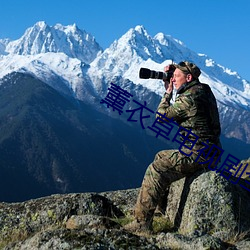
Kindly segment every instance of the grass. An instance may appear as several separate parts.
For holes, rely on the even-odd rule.
[[[153,229],[154,233],[158,234],[158,233],[162,232],[166,233],[167,232],[172,232],[174,227],[173,226],[173,225],[166,217],[162,216],[155,216],[153,222]]]
[[[112,220],[114,221],[122,226],[122,227],[128,224],[133,221],[133,217],[131,216],[124,216],[126,217],[116,218]]]
[[[160,233],[161,232],[168,232],[173,231],[173,226],[172,224],[166,217],[162,216],[155,216],[153,222],[152,226],[153,228],[153,233],[156,234]],[[133,216],[129,215],[126,216],[121,218],[117,218],[113,220],[122,226],[122,227],[128,224],[134,220]]]

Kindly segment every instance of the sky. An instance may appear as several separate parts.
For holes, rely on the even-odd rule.
[[[39,21],[45,21],[48,25],[53,26],[58,23],[65,25],[70,25],[75,23],[78,27],[92,34],[103,49],[109,47],[114,40],[118,39],[130,29],[138,25],[143,25],[151,37],[160,32],[173,37],[181,41],[190,49],[198,53],[205,54],[219,64],[236,72],[245,79],[250,81],[250,65],[249,61],[250,55],[250,0],[244,0],[146,0],[34,0],[0,0],[0,39],[5,38],[9,38],[15,40],[21,37],[27,28],[32,26]]]

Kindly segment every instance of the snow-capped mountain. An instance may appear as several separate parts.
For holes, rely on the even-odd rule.
[[[143,26],[136,26],[110,45],[104,52],[91,35],[73,25],[65,26],[58,24],[52,27],[43,22],[39,22],[27,29],[24,35],[16,41],[0,39],[0,154],[0,186],[3,191],[0,196],[0,200],[11,200],[28,199],[59,192],[83,192],[131,188],[140,185],[146,166],[157,151],[174,147],[173,143],[155,138],[146,130],[142,130],[140,124],[130,123],[126,112],[120,115],[99,102],[106,96],[111,82],[130,92],[135,100],[141,103],[147,102],[148,109],[155,110],[164,91],[162,81],[153,79],[140,79],[138,74],[141,67],[147,67],[153,70],[162,71],[165,65],[186,60],[192,61],[202,69],[201,81],[209,84],[216,96],[219,108],[222,127],[222,144],[224,150],[241,159],[249,158],[250,130],[250,83],[240,77],[237,73],[217,64],[207,56],[195,53],[187,48],[182,42],[167,35],[159,33],[153,37],[149,35]],[[127,103],[126,109],[134,109],[134,101]]]
[[[86,91],[81,90],[83,86],[94,95],[91,85],[91,81],[88,81],[88,77],[84,76],[84,72],[88,66],[88,65],[98,54],[102,52],[102,49],[91,34],[79,29],[75,24],[73,25],[63,26],[59,23],[52,27],[48,26],[45,22],[38,22],[32,27],[28,28],[20,39],[11,42],[9,39],[0,39],[0,65],[3,70],[1,71],[0,76],[1,77],[14,71],[25,72],[31,73],[41,80],[44,81],[56,89],[65,93],[69,93],[78,98],[84,98]],[[91,95],[87,98],[91,99]]]
[[[120,38],[112,43],[104,52],[95,40],[93,36],[81,30],[75,25],[64,26],[57,24],[52,27],[43,22],[38,22],[32,27],[27,29],[23,36],[15,41],[4,39],[0,40],[0,64],[1,68],[0,77],[15,71],[30,73],[56,89],[86,102],[99,105],[100,99],[106,95],[111,82],[124,85],[128,91],[135,92],[142,102],[145,97],[145,93],[155,93],[160,97],[164,92],[162,80],[140,79],[138,72],[141,67],[146,67],[158,71],[162,71],[164,66],[172,62],[177,63],[184,60],[191,61],[198,65],[202,72],[200,80],[210,85],[217,99],[220,109],[221,116],[228,135],[250,142],[249,112],[250,108],[250,83],[231,70],[219,65],[206,55],[197,53],[187,48],[184,43],[168,35],[159,32],[153,37],[149,35],[143,25],[132,28]],[[155,108],[154,100],[147,100],[149,106]],[[244,113],[244,117],[240,118],[239,114]],[[238,127],[237,133],[232,132]]]
[[[140,79],[138,75],[139,69],[142,67],[150,68],[151,70],[162,71],[165,66],[172,62],[177,63],[185,60],[193,62],[200,67],[202,73],[199,81],[209,84],[216,97],[218,103],[221,119],[223,133],[226,137],[239,139],[246,142],[250,143],[250,85],[249,81],[243,79],[235,72],[218,64],[213,60],[204,54],[199,54],[189,49],[180,41],[162,33],[159,33],[153,37],[149,35],[143,26],[137,26],[131,29],[101,54],[91,63],[88,73],[94,85],[100,96],[107,92],[107,83],[113,81],[114,76],[120,75],[129,80],[135,84],[142,86],[160,96],[164,93],[164,88],[161,80],[144,79]],[[150,107],[156,107],[152,104],[150,104],[151,100],[147,100]]]
[[[42,53],[53,52],[57,53],[62,52],[68,56],[73,58],[77,58],[85,63],[90,63],[102,49],[99,45],[95,40],[93,36],[84,31],[79,29],[76,24],[67,26],[63,26],[60,24],[56,24],[55,26],[51,27],[42,21],[37,23],[32,27],[27,29],[23,36],[19,39],[8,43],[5,50],[7,53],[21,55],[34,55]]]
[[[111,77],[121,75],[135,83],[140,84],[160,95],[164,93],[163,85],[161,80],[143,79],[138,78],[138,74],[140,67],[146,67],[158,71],[162,71],[165,66],[172,62],[177,63],[184,60],[193,62],[199,66],[202,72],[200,79],[201,81],[209,84],[212,88],[219,102],[226,104],[230,104],[234,106],[240,106],[249,110],[250,108],[250,83],[240,77],[237,73],[217,64],[206,55],[198,54],[190,50],[181,42],[169,36],[159,33],[153,37],[149,36],[146,30],[141,26],[137,26],[133,29],[131,29],[117,41],[116,41],[93,61],[88,72],[92,76],[97,74],[101,78],[113,79]]]
[[[89,102],[94,95],[95,97],[95,91],[93,88],[92,83],[88,78],[88,76],[84,73],[89,66],[80,60],[76,58],[72,58],[61,52],[59,53],[48,52],[34,55],[23,55],[9,54],[9,55],[0,57],[0,67],[4,69],[0,74],[0,78],[14,71],[31,74],[40,80],[45,82],[57,90],[66,94],[71,95],[79,99],[85,99],[87,103],[86,97]],[[88,97],[85,96],[90,93]]]

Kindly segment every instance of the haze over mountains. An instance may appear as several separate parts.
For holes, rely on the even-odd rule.
[[[0,200],[15,201],[60,192],[104,191],[139,186],[146,167],[153,159],[154,155],[158,150],[173,147],[171,143],[155,138],[153,134],[141,128],[140,123],[127,121],[129,114],[125,112],[121,115],[99,103],[105,97],[112,82],[133,94],[133,99],[141,103],[145,101],[150,109],[155,110],[164,91],[162,81],[139,79],[138,74],[140,67],[147,67],[154,70],[162,71],[163,67],[172,61],[176,63],[186,60],[196,63],[202,70],[201,81],[210,84],[217,100],[221,118],[223,147],[235,156],[241,159],[249,157],[250,131],[250,83],[231,70],[217,64],[209,57],[190,50],[180,41],[160,32],[152,38],[143,26],[136,26],[114,42],[104,51],[92,35],[74,25],[64,26],[60,24],[49,26],[44,22],[39,22],[27,29],[19,40],[0,39],[0,147],[0,165],[1,191]],[[133,101],[126,104],[126,109],[135,109]],[[153,115],[147,122],[154,120]]]

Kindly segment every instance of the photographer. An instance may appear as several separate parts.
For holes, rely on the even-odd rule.
[[[130,231],[145,231],[147,232],[152,230],[152,222],[155,210],[157,206],[165,195],[167,190],[171,183],[188,175],[193,175],[197,170],[207,169],[207,164],[198,164],[206,160],[198,154],[204,146],[203,141],[207,143],[209,147],[202,151],[205,155],[208,151],[211,145],[221,146],[219,138],[220,136],[220,124],[217,106],[215,98],[208,84],[200,83],[199,78],[201,71],[195,64],[188,62],[182,62],[177,65],[170,65],[164,68],[166,74],[175,67],[175,69],[170,78],[162,77],[164,82],[166,91],[157,109],[157,116],[168,118],[167,123],[171,119],[184,129],[183,135],[192,129],[192,133],[187,135],[189,136],[181,150],[177,149],[171,150],[164,150],[157,153],[154,160],[149,166],[146,171],[138,197],[134,212],[135,220],[124,227]],[[173,92],[173,87],[177,90],[175,102],[171,105],[170,102]],[[198,139],[191,149],[190,143],[194,138],[191,136],[195,134]],[[216,157],[214,157],[213,165],[216,161]]]

